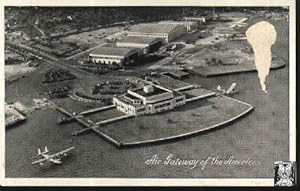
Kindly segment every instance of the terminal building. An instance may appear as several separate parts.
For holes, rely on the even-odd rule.
[[[190,21],[174,21],[171,20],[167,21],[160,21],[159,24],[165,24],[178,25],[182,25],[186,27],[187,32],[193,31],[197,29],[198,27],[198,22]]]
[[[161,86],[150,84],[152,85],[147,85],[143,87],[130,90],[127,90],[127,93],[123,95],[114,97],[113,99],[113,103],[117,108],[118,110],[127,114],[136,116],[156,113],[172,109],[178,106],[183,105],[186,103],[185,95],[181,93],[176,91],[170,90]]]
[[[160,38],[144,36],[125,36],[124,38],[116,42],[116,46],[118,47],[133,48],[138,48],[140,54],[145,54],[152,53],[158,50],[162,44],[162,39]]]
[[[164,43],[167,43],[186,33],[187,31],[186,27],[182,25],[166,24],[140,24],[132,27],[133,28],[129,31],[128,32],[128,36],[140,36],[147,37],[162,38]]]
[[[99,47],[91,52],[89,55],[89,60],[97,64],[111,64],[124,65],[133,64],[137,63],[137,62],[139,58],[139,52],[138,54],[139,49],[135,48],[130,48],[112,47]]]

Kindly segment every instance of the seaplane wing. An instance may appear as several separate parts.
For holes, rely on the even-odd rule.
[[[50,158],[49,161],[54,163],[57,164],[61,164],[63,162],[59,159],[56,159]]]
[[[228,90],[227,89],[226,94],[232,94],[234,91],[237,84],[236,83],[232,83]]]
[[[40,164],[48,160],[45,158],[43,158],[32,162],[32,164]]]
[[[51,155],[50,158],[58,157],[62,155],[66,155],[66,154],[74,149],[74,147],[70,147],[70,148],[64,150],[57,153]]]

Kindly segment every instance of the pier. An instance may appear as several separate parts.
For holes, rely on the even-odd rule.
[[[198,96],[186,99],[186,102],[196,101],[197,100],[210,97],[214,96],[217,94],[214,92],[213,92],[203,95]]]
[[[124,115],[117,117],[101,121],[97,122],[96,121],[96,125],[103,125],[113,122],[118,121],[124,119],[133,117],[135,115],[131,115],[127,114],[129,115]]]
[[[96,124],[95,128],[114,122],[124,119],[130,118],[134,116],[132,115],[123,115],[118,117],[117,117],[101,121],[94,123]],[[90,131],[91,129],[92,131],[92,127],[90,128],[85,128],[80,130],[73,133],[74,136],[78,136],[86,133]]]
[[[48,100],[56,109],[65,115],[67,115],[69,117],[73,118],[80,124],[86,128],[81,130],[83,131],[83,132],[87,130],[91,130],[95,132],[98,135],[111,142],[118,147],[120,147],[120,143],[115,140],[99,130],[100,129],[96,129],[100,126],[96,125],[93,125],[89,124],[83,120],[79,117],[73,115],[69,112],[63,108],[58,106],[53,102],[49,100]]]
[[[110,106],[106,106],[92,109],[84,111],[79,113],[79,115],[86,115],[94,113],[101,111],[102,111],[106,110],[111,109],[116,107],[113,105],[108,105]]]

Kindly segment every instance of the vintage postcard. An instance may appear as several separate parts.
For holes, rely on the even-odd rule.
[[[173,1],[145,1],[137,4],[133,1],[54,1],[44,2],[24,0],[20,1],[6,1],[2,2],[1,27],[1,72],[2,127],[0,136],[1,164],[0,185],[5,186],[284,186],[296,186],[296,168],[295,67],[296,63],[295,22],[295,0],[262,1],[221,0],[209,1],[205,0]]]

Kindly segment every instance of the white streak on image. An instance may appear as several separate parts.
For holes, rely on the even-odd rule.
[[[270,70],[272,58],[271,52],[271,48],[274,43],[275,43],[276,39],[277,33],[273,25],[268,22],[264,21],[262,21],[255,24],[248,28],[246,32],[247,41],[251,44],[252,47],[254,52],[256,69],[257,69],[260,82],[263,91],[267,93],[266,88],[265,82]]]

